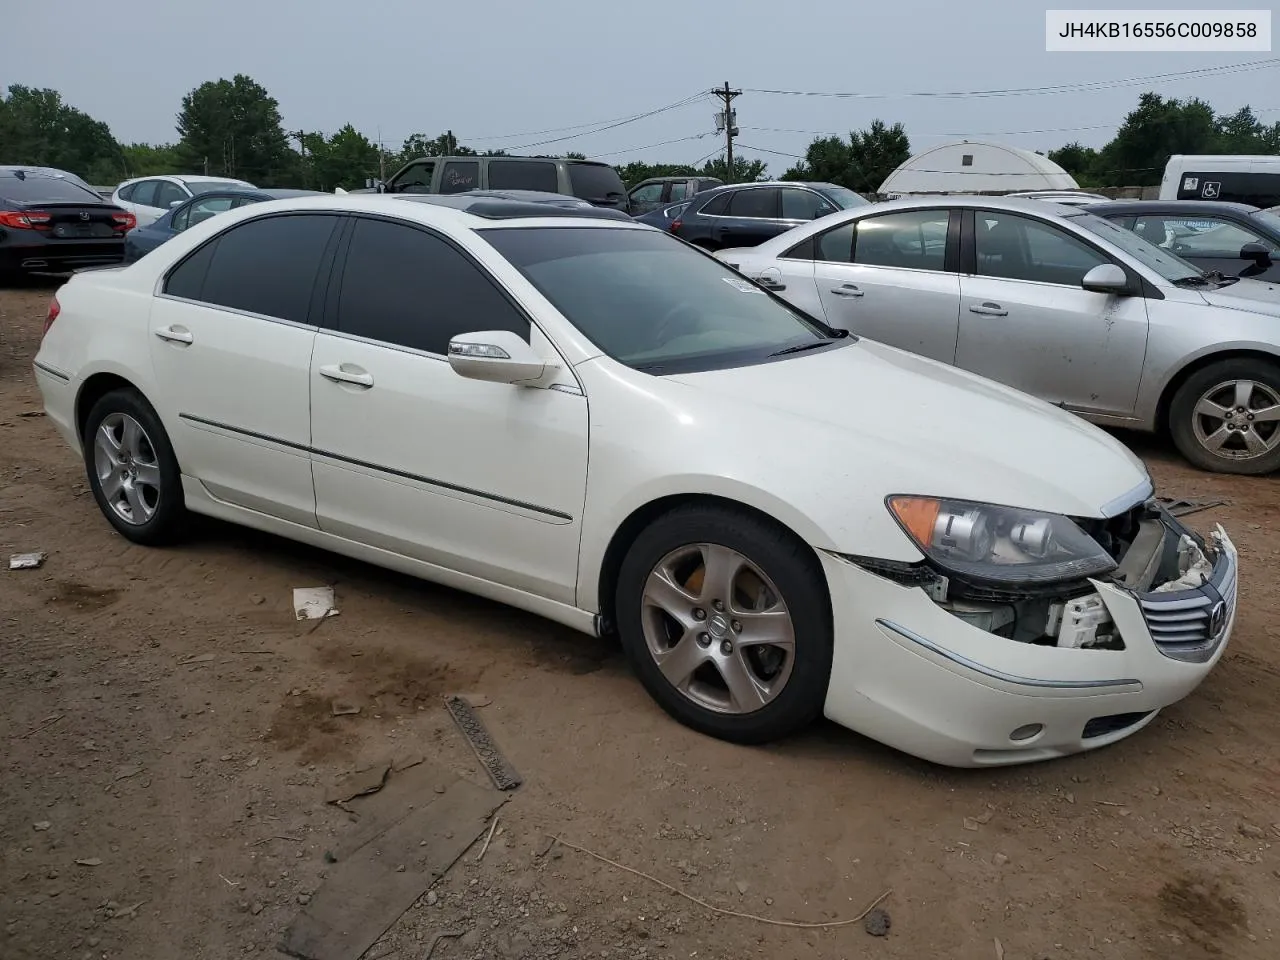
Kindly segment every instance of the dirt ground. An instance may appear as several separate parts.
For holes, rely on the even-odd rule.
[[[421,960],[439,932],[462,934],[437,943],[433,958],[978,958],[982,959],[1280,957],[1280,658],[1272,619],[1280,570],[1280,489],[1275,478],[1221,478],[1192,471],[1161,441],[1132,437],[1167,496],[1228,498],[1230,504],[1191,517],[1196,526],[1224,523],[1243,555],[1242,610],[1230,652],[1201,689],[1130,740],[1087,756],[1011,770],[960,772],[927,766],[828,724],[773,748],[737,748],[679,728],[649,700],[612,645],[478,599],[262,535],[208,522],[186,546],[162,551],[134,547],[112,532],[86,490],[82,468],[45,421],[30,368],[53,282],[0,292],[0,554],[47,551],[42,569],[0,572],[0,956],[7,960],[277,957],[283,932],[332,869],[325,855],[351,827],[349,815],[325,800],[337,777],[395,752],[409,751],[480,785],[489,782],[442,706],[442,694],[465,691],[492,701],[478,712],[525,781],[499,813],[501,827],[478,863],[479,843],[365,955]],[[722,909],[781,920],[827,923],[857,916],[883,892],[892,927],[874,939],[861,922],[808,930],[713,912],[644,878],[546,840],[552,833]],[[291,588],[335,583],[340,614],[318,627],[292,619]],[[360,714],[332,716],[335,699],[361,706]]]

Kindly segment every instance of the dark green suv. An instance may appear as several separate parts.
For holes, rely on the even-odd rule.
[[[520,157],[442,156],[420,158],[410,161],[386,181],[381,192],[407,194],[455,194],[475,190],[523,190],[562,194],[583,199],[596,206],[631,212],[625,186],[614,168],[602,162],[550,157]]]

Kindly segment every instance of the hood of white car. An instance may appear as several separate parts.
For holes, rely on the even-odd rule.
[[[973,500],[1080,516],[1099,516],[1139,490],[1149,480],[1144,464],[1115,438],[1072,414],[984,378],[877,343],[862,340],[771,363],[662,378],[732,402],[716,406],[722,419],[729,408],[736,427],[727,433],[737,439],[740,423],[756,423],[757,440],[740,445],[739,465],[750,459],[771,476],[780,464],[793,464],[797,470],[821,472],[825,489],[833,476],[849,489],[877,500],[892,494],[917,494]]]
[[[1269,316],[1280,317],[1280,284],[1252,279],[1242,279],[1230,285],[1213,291],[1200,291],[1206,302],[1212,306],[1261,314]]]

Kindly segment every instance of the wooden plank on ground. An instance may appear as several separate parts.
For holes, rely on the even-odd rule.
[[[393,776],[387,786],[367,800],[378,798],[379,813],[370,810],[346,848],[351,851],[334,865],[321,888],[287,930],[282,948],[290,955],[308,960],[357,960],[437,879],[441,878],[485,829],[491,816],[507,798],[496,791],[435,772],[434,781],[447,783],[440,794],[429,788],[425,795],[393,787],[402,775],[401,786],[432,780],[430,769],[415,768]],[[394,795],[406,802],[394,807],[387,801]]]

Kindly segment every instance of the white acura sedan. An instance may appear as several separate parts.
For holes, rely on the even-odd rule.
[[[899,749],[946,765],[975,766],[1041,760],[1105,745],[1133,733],[1200,683],[1222,655],[1236,616],[1237,553],[1224,532],[1202,540],[1160,508],[1143,465],[1107,434],[1047,404],[960,370],[836,331],[680,241],[650,227],[517,201],[479,198],[461,210],[394,196],[294,197],[247,206],[197,225],[128,267],[77,274],[55,295],[35,369],[50,419],[83,458],[94,495],[109,523],[130,540],[149,545],[178,537],[188,510],[244,524],[501,601],[592,634],[617,633],[645,688],[676,719],[713,736],[750,744],[782,737],[822,715]]]

